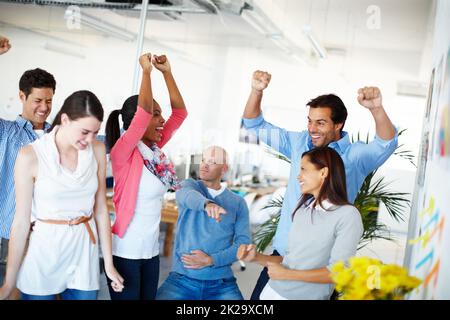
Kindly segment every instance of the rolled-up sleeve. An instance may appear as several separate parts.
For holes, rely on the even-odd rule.
[[[358,164],[364,174],[368,174],[379,167],[393,154],[396,149],[398,145],[398,131],[396,128],[394,138],[390,140],[383,140],[377,134],[372,141],[367,144],[363,143],[360,143],[356,155],[358,160]]]

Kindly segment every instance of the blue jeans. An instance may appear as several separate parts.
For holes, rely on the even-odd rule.
[[[235,277],[216,280],[197,280],[175,272],[170,272],[168,277],[158,290],[156,298],[158,300],[243,300],[243,297],[237,285]]]
[[[62,300],[96,300],[97,298],[98,290],[86,291],[74,289],[67,289],[59,294]],[[32,295],[21,293],[21,300],[56,300],[56,294],[52,295]]]
[[[111,289],[111,281],[107,276],[108,287],[110,294],[111,300],[154,300],[156,295],[159,278],[159,256],[156,256],[150,259],[129,259],[113,256],[113,263],[117,271],[124,278],[124,288],[122,292],[116,292]]]

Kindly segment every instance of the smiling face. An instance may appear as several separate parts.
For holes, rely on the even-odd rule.
[[[310,194],[317,198],[321,188],[328,174],[328,168],[326,167],[319,169],[310,161],[309,156],[304,156],[301,160],[300,171],[297,179],[301,186],[301,190],[302,194]]]
[[[143,138],[144,141],[147,141],[152,144],[153,143],[157,143],[161,141],[162,137],[161,129],[162,130],[163,129],[165,122],[165,120],[162,115],[162,111],[161,108],[158,103],[154,100],[153,103],[153,116],[148,126]]]
[[[308,122],[308,131],[310,136],[312,140],[312,144],[316,147],[326,146],[331,142],[339,140],[341,137],[340,131],[343,125],[342,123],[336,125],[331,118],[332,114],[332,110],[327,107],[316,107],[309,109]]]
[[[95,140],[98,133],[100,129],[101,123],[97,118],[93,116],[89,116],[81,118],[74,120],[70,120],[66,113],[61,114],[61,128],[64,128],[67,134],[66,135],[70,139],[69,144],[78,150],[85,150],[89,144]]]
[[[52,101],[54,93],[53,88],[32,88],[30,93],[27,98],[23,91],[19,91],[19,96],[23,106],[22,117],[29,121],[33,124],[34,129],[44,129],[44,124],[52,109]]]

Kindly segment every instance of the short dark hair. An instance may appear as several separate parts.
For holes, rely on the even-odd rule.
[[[104,111],[102,106],[99,100],[94,93],[86,90],[76,91],[66,98],[60,110],[56,116],[53,122],[50,131],[57,125],[61,125],[61,116],[63,113],[67,114],[70,120],[75,120],[86,117],[91,116],[95,117],[98,121],[103,122]]]
[[[333,94],[325,94],[327,95],[322,95],[315,98],[309,101],[306,105],[312,108],[318,108],[323,107],[330,108],[332,112],[331,118],[333,123],[337,124],[342,123],[343,125],[341,131],[344,126],[348,114],[346,108],[342,100],[337,96]]]
[[[51,74],[46,71],[39,68],[35,68],[37,69],[28,70],[24,72],[19,81],[19,89],[24,93],[27,99],[33,88],[51,88],[55,93],[56,86],[56,82],[52,74]]]

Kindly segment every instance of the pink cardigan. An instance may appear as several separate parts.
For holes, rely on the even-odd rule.
[[[134,214],[137,194],[143,168],[144,164],[143,158],[137,148],[137,144],[142,138],[152,117],[153,116],[138,106],[137,110],[131,123],[128,129],[119,139],[111,150],[111,158],[114,181],[114,195],[113,200],[116,211],[116,217],[115,222],[111,231],[122,239]],[[162,140],[157,144],[160,149],[168,142],[176,130],[180,127],[187,115],[186,109],[182,109],[172,108],[172,114],[164,126],[162,132]]]

